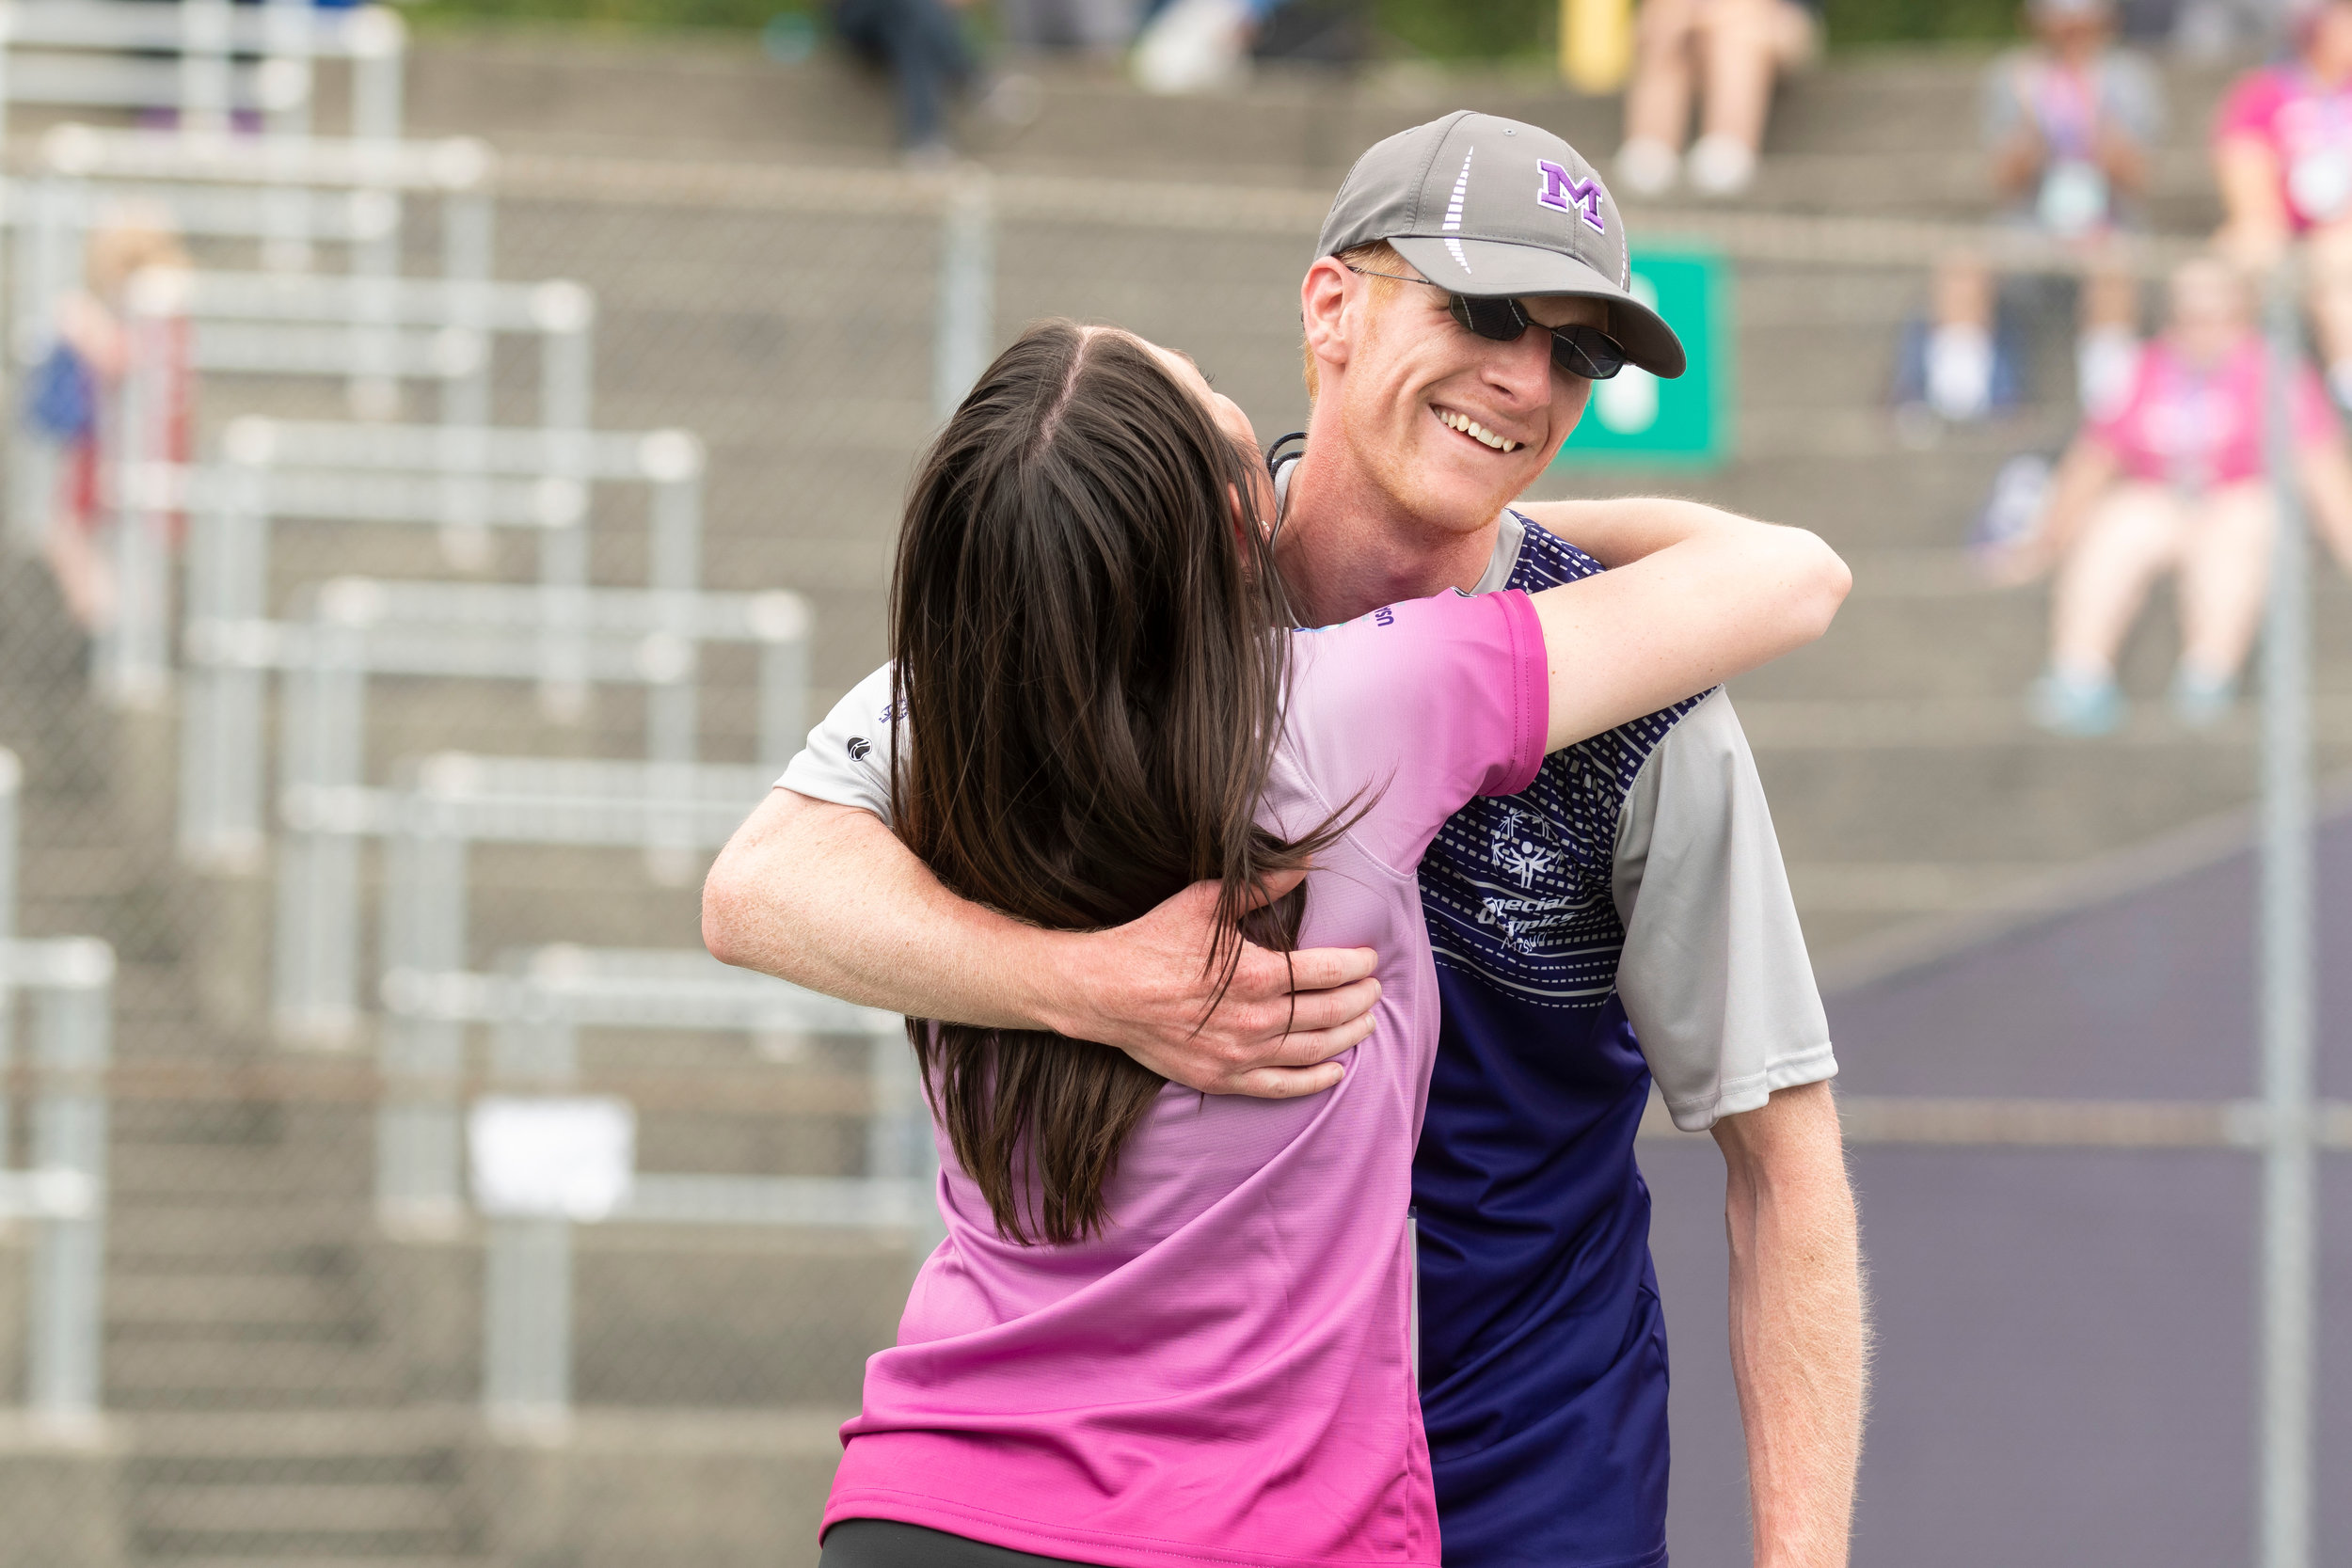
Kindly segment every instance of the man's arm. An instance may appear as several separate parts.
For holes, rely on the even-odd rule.
[[[1311,950],[1284,956],[1246,943],[1226,996],[1205,1018],[1214,982],[1208,960],[1216,889],[1208,883],[1186,890],[1131,924],[1091,934],[1040,929],[955,896],[869,812],[774,788],[715,862],[703,894],[703,936],[714,957],[872,1006],[986,1026],[1044,1029],[1117,1047],[1167,1078],[1200,1091],[1281,1098],[1320,1092],[1337,1083],[1343,1069],[1329,1059],[1368,1036],[1378,990],[1371,950]]]
[[[1730,1349],[1745,1434],[1757,1568],[1842,1568],[1846,1564],[1866,1401],[1868,1341],[1856,1216],[1834,1101],[1826,1082],[1778,1090],[1761,1108],[1724,1117],[1712,1130],[1727,1164],[1725,1220],[1729,1244]]]
[[[1672,1119],[1686,1131],[1711,1128],[1727,1162],[1726,1217],[1731,1245],[1730,1332],[1749,1465],[1759,1568],[1843,1568],[1861,1424],[1865,1346],[1856,1230],[1829,1083],[1837,1066],[1761,784],[1727,694],[1717,691],[1689,710],[1645,763],[1620,813],[1613,891],[1628,930],[1617,986]]]

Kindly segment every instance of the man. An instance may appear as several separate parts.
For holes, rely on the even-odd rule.
[[[1853,1213],[1828,1084],[1836,1065],[1752,759],[1720,690],[1555,754],[1522,795],[1472,804],[1442,832],[1421,872],[1445,1009],[1443,1038],[1416,1164],[1422,1401],[1449,1563],[1616,1568],[1664,1562],[1666,1365],[1643,1187],[1631,1148],[1654,1076],[1677,1124],[1712,1128],[1727,1161],[1734,1360],[1748,1440],[1759,1564],[1843,1564],[1861,1418],[1864,1326]],[[1630,293],[1618,210],[1581,156],[1540,128],[1465,112],[1388,139],[1361,158],[1338,196],[1301,292],[1312,415],[1303,457],[1284,467],[1279,557],[1310,625],[1449,589],[1538,588],[1599,571],[1632,515],[1673,500],[1507,506],[1545,468],[1615,354],[1668,376],[1683,368],[1673,332]],[[1100,1040],[1204,1093],[1311,1094],[1338,1081],[1340,1053],[1369,1033],[1369,954],[1248,952],[1226,1001],[1213,1010],[1203,970],[1213,890],[1193,889],[1129,926],[1095,934],[1032,930],[951,897],[883,829],[855,756],[873,713],[837,714],[814,736],[794,780],[834,799],[774,791],[715,864],[704,905],[706,938],[720,958],[906,1013]],[[1609,340],[1550,331],[1604,303]]]

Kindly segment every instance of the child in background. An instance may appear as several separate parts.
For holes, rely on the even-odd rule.
[[[2115,673],[2118,653],[2157,578],[2169,570],[2177,576],[2184,644],[2169,696],[2176,718],[2192,728],[2208,727],[2225,715],[2234,701],[2236,679],[2261,618],[2269,575],[2275,512],[2265,464],[2265,425],[2269,354],[2250,325],[2247,289],[2227,263],[2206,258],[2183,264],[2170,279],[2168,332],[2144,349],[2122,403],[2082,430],[2061,462],[2037,529],[2010,548],[1998,575],[2021,582],[2056,567],[2050,664],[2027,699],[2035,722],[2058,733],[2089,736],[2111,732],[2125,715]],[[2297,363],[2290,392],[2304,496],[2341,560],[2352,564],[2352,471],[2335,418],[2312,371]]]
[[[2077,306],[2077,389],[2084,412],[2097,418],[2127,390],[2137,350],[2137,296],[2132,277],[2110,260],[2116,235],[2133,225],[2136,199],[2146,188],[2150,149],[2162,128],[2163,104],[2159,81],[2145,61],[2114,46],[2116,17],[2111,0],[2029,0],[2026,16],[2037,41],[1997,59],[1987,75],[1983,133],[2009,225],[2039,231],[2086,254],[2090,261]],[[1993,277],[1979,258],[1948,259],[1937,272],[1934,310],[1915,394],[1946,420],[1981,420],[2000,401],[1995,388],[2015,378],[1996,366],[1996,295]]]
[[[124,325],[123,298],[132,277],[147,268],[187,267],[187,258],[173,234],[145,219],[129,219],[94,231],[86,245],[85,287],[60,299],[56,308],[56,342],[29,384],[24,418],[34,432],[58,447],[57,481],[43,551],[69,611],[87,632],[101,629],[111,620],[115,600],[114,576],[99,541],[102,469],[115,415],[115,395],[128,364],[130,346]],[[167,451],[176,458],[187,452],[186,363],[183,350],[167,383],[171,388],[171,406],[165,410]]]

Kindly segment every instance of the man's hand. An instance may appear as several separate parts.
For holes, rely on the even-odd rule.
[[[1343,1069],[1331,1059],[1368,1037],[1380,990],[1371,949],[1321,949],[1280,954],[1243,942],[1230,983],[1218,996],[1226,955],[1212,956],[1218,886],[1206,881],[1187,888],[1128,925],[1068,939],[1061,970],[1070,981],[1043,1003],[1056,1032],[1115,1046],[1163,1077],[1204,1093],[1288,1098],[1323,1092],[1340,1082]],[[1270,879],[1270,895],[1279,897],[1296,884],[1303,872]]]
[[[1369,1035],[1379,990],[1370,949],[1325,949],[1280,955],[1243,942],[1232,983],[1218,998],[1222,966],[1210,966],[1216,888],[1197,884],[1123,927],[1088,933],[1041,929],[955,896],[871,813],[776,788],[751,816],[714,864],[704,895],[704,939],[716,958],[884,1010],[990,1027],[1048,1030],[1117,1048],[1170,1080],[1203,1092],[1282,1099],[1319,1092],[1338,1083],[1343,1069],[1330,1060]],[[1295,874],[1270,881],[1277,897],[1297,883]]]

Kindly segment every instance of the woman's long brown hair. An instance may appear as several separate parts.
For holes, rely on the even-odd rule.
[[[1219,927],[1285,951],[1295,946],[1304,891],[1246,915],[1268,873],[1298,866],[1341,830],[1329,822],[1296,842],[1279,842],[1253,825],[1281,721],[1288,639],[1280,586],[1256,510],[1255,454],[1241,448],[1136,340],[1056,321],[1033,327],[990,367],[930,450],[911,491],[891,596],[899,741],[893,749],[893,807],[903,840],[954,893],[1043,927],[1088,930],[1127,922],[1196,880],[1217,881]],[[1065,1243],[1100,1234],[1108,1220],[1104,1193],[1121,1148],[1166,1081],[1115,1049],[1045,1034],[910,1020],[928,1093],[961,1166],[986,1197],[999,1233],[1018,1243]],[[1204,960],[1228,983],[1240,950],[1229,940]]]

